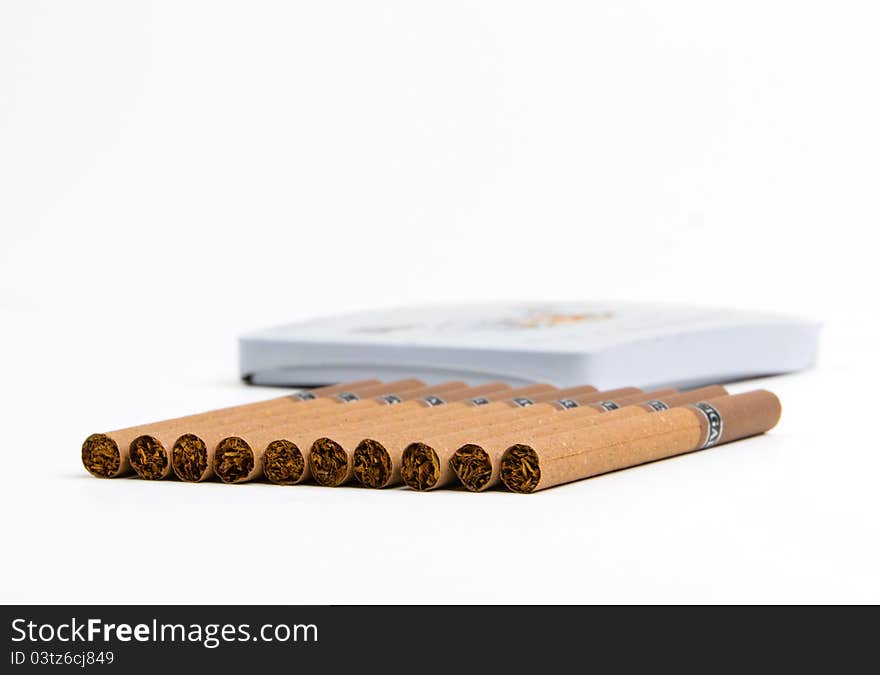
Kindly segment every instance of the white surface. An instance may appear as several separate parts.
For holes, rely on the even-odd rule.
[[[736,601],[880,601],[879,464],[873,401],[878,380],[877,227],[880,223],[880,92],[874,85],[880,52],[876,3],[744,2],[725,8],[702,2],[512,3],[240,3],[0,3],[0,341],[5,471],[0,479],[0,520],[6,553],[0,562],[0,602]],[[79,465],[79,445],[89,432],[268,395],[236,382],[236,334],[318,314],[401,304],[472,299],[669,301],[792,313],[825,321],[818,368],[770,383],[786,408],[780,427],[768,436],[530,496],[177,484],[92,480]],[[144,587],[137,573],[147,569],[165,581]],[[230,568],[247,572],[244,584],[225,583]],[[375,580],[374,590],[345,583],[356,575]]]

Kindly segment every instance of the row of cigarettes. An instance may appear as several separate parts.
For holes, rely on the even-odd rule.
[[[776,425],[782,411],[777,397],[766,389],[731,395],[720,384],[682,392],[672,388],[650,391],[629,387],[600,391],[590,385],[561,389],[544,383],[517,388],[500,383],[471,387],[460,381],[430,386],[415,378],[386,383],[364,380],[89,436],[82,445],[82,464],[95,477],[116,478],[135,472],[141,479],[158,480],[175,476],[182,481],[199,482],[215,478],[229,484],[264,479],[284,486],[313,480],[323,486],[338,486],[354,481],[372,489],[404,484],[422,492],[459,482],[472,491],[481,491],[502,484],[514,492],[527,493],[762,433]]]

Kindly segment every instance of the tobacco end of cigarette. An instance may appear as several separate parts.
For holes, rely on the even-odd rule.
[[[312,475],[319,484],[329,487],[335,487],[339,485],[345,480],[348,464],[348,459],[346,453],[340,445],[331,439],[324,437],[315,441],[310,449],[309,464]]]
[[[355,477],[362,485],[372,488],[383,488],[388,484],[392,473],[392,463],[390,455],[382,444],[372,439],[365,439],[358,444],[353,456],[353,473]]]
[[[263,469],[266,476],[271,482],[281,485],[292,485],[301,482],[305,466],[305,462],[301,452],[294,442],[286,440],[275,440],[268,445],[263,456]]]
[[[416,442],[409,445],[403,453],[401,472],[402,477],[407,486],[415,490],[423,491],[432,489],[440,479],[440,470],[439,459],[435,451],[429,446],[420,442]]]
[[[516,444],[506,450],[501,460],[500,477],[505,486],[513,492],[526,493],[532,492],[538,485],[541,475],[538,456],[534,449],[526,445]]]
[[[90,435],[83,443],[81,456],[83,464],[87,471],[94,476],[104,478],[114,477],[119,470],[121,459],[120,453],[116,442],[105,434],[98,433]]]
[[[252,472],[254,465],[254,455],[248,443],[241,438],[233,436],[222,440],[217,447],[214,458],[214,471],[224,483],[233,483],[241,481]]]
[[[169,461],[168,454],[162,444],[155,437],[148,435],[143,435],[134,439],[130,446],[130,463],[140,478],[147,480],[157,480],[163,477]]]
[[[458,449],[450,460],[450,465],[461,482],[469,491],[482,491],[491,479],[492,471],[491,461],[487,452],[479,446],[474,444],[467,444]]]
[[[203,440],[194,434],[185,434],[177,439],[172,449],[172,468],[176,476],[183,481],[194,482],[200,481],[208,465],[208,454],[206,445]]]

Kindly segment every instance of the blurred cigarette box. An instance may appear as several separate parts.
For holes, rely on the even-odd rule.
[[[599,304],[571,304],[474,305],[413,307],[366,312],[300,322],[259,331],[240,338],[240,374],[246,381],[259,385],[310,386],[375,377],[391,379],[412,376],[433,382],[454,378],[476,384],[499,380],[518,385],[540,381],[565,386],[589,383],[601,388],[635,385],[645,387],[698,385],[794,371],[809,367],[816,361],[819,324],[811,321],[754,312],[661,305]]]

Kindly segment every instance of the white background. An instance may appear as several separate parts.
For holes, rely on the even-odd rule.
[[[342,2],[5,2],[0,5],[0,295],[3,433],[1,602],[880,602],[880,506],[875,390],[878,372],[877,229],[880,224],[880,14],[874,2]],[[821,363],[810,372],[763,382],[784,400],[784,421],[768,436],[534,495],[436,493],[94,480],[80,467],[79,444],[91,432],[275,394],[237,383],[235,336],[246,331],[308,316],[380,306],[468,299],[673,301],[781,311],[823,320]]]

